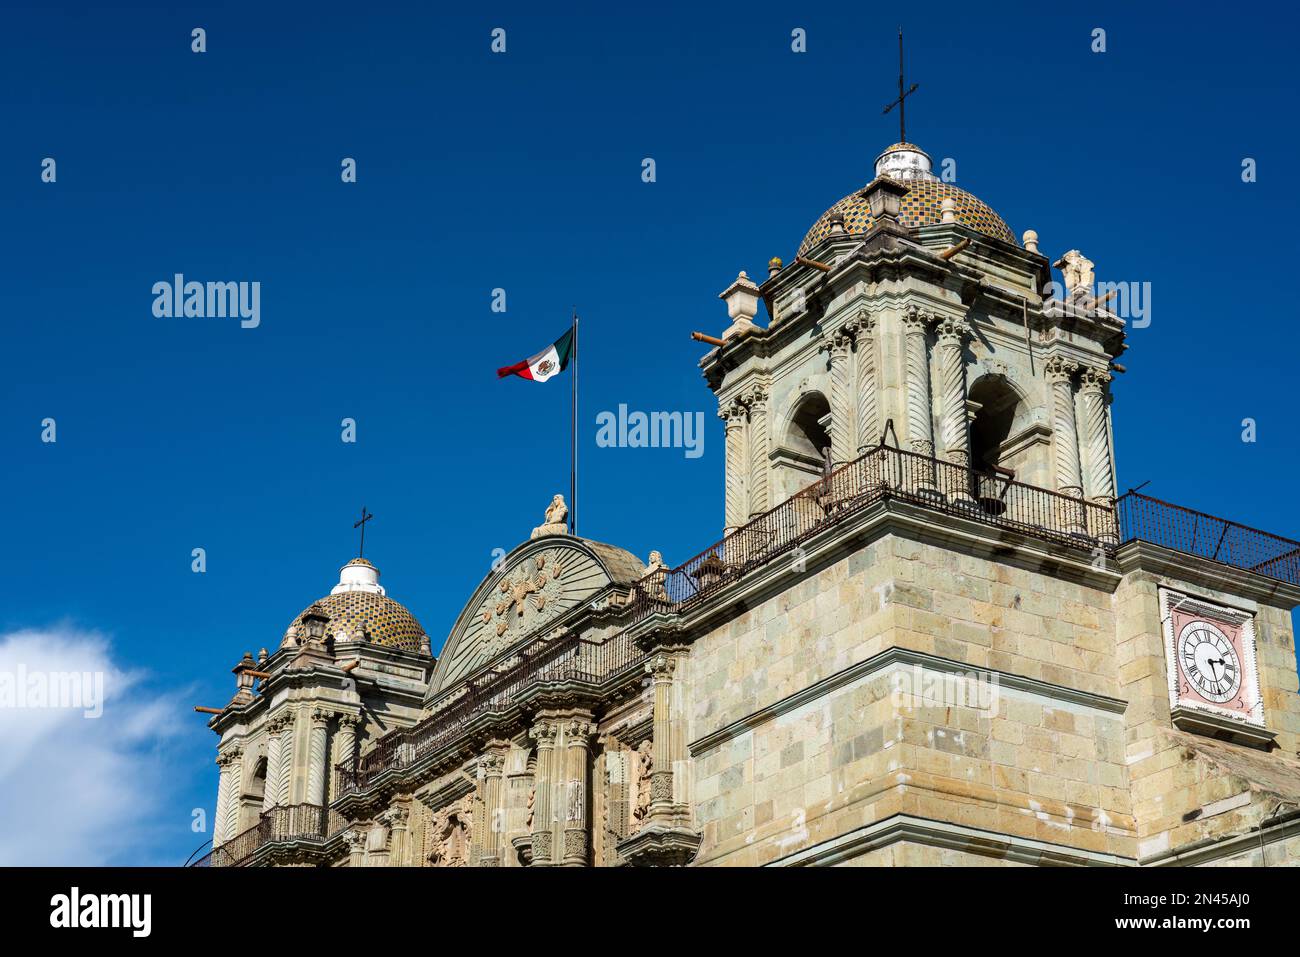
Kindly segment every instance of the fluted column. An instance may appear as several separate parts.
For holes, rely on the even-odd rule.
[[[330,762],[331,794],[337,796],[339,783],[333,769],[339,765],[354,769],[356,758],[356,732],[360,722],[360,716],[349,714],[339,714],[333,745],[333,754]]]
[[[262,808],[264,812],[275,806],[279,798],[279,784],[283,771],[283,743],[281,732],[286,720],[282,714],[268,720],[266,724],[266,743],[267,767]]]
[[[645,667],[653,682],[653,759],[651,779],[650,821],[667,826],[675,822],[677,816],[674,798],[674,769],[679,756],[675,752],[676,740],[672,720],[672,687],[676,660],[671,656],[660,654],[651,659]]]
[[[1053,356],[1045,363],[1045,372],[1052,395],[1053,432],[1056,490],[1063,495],[1080,500],[1083,496],[1078,439],[1072,379],[1078,368],[1077,364]],[[1066,531],[1084,532],[1081,509],[1073,504],[1062,504],[1060,516]]]
[[[1109,540],[1117,540],[1117,532],[1113,519],[1115,488],[1107,410],[1106,389],[1111,377],[1106,371],[1088,367],[1082,372],[1080,389],[1084,419],[1084,441],[1088,450],[1088,470],[1086,480],[1086,493],[1093,502],[1108,511],[1098,514],[1103,527],[1099,530],[1100,536]]]
[[[746,441],[747,410],[739,400],[733,400],[718,412],[725,424],[725,459],[726,465],[725,488],[725,525],[727,534],[744,524],[748,516],[747,491],[749,468]]]
[[[505,758],[505,747],[493,746],[480,760],[481,781],[482,819],[483,824],[479,866],[494,867],[501,865],[503,827],[502,786]]]
[[[588,863],[589,853],[588,796],[589,792],[590,742],[596,728],[587,717],[575,717],[564,723],[565,768],[563,852],[562,863],[566,866],[583,866]]]
[[[553,851],[552,840],[554,823],[553,796],[555,788],[554,765],[556,739],[558,728],[556,724],[547,720],[540,720],[530,730],[530,736],[536,746],[534,813],[532,831],[532,866],[546,866],[551,864]]]
[[[287,806],[290,802],[294,758],[293,751],[293,743],[296,721],[296,711],[287,709],[281,716],[279,730],[281,759],[279,775],[275,782],[276,796],[275,803],[281,806]]]
[[[907,430],[910,451],[920,456],[933,457],[934,449],[928,351],[926,337],[927,328],[933,317],[911,305],[903,316],[905,374],[908,423]],[[915,477],[920,488],[934,488],[934,472],[932,462],[918,462]]]
[[[311,713],[308,773],[306,803],[321,806],[326,805],[326,793],[325,789],[328,754],[327,749],[328,725],[331,713],[323,708],[314,708]]]
[[[845,326],[854,336],[856,417],[857,433],[857,454],[861,456],[878,444],[880,429],[879,423],[874,331],[875,322],[866,310],[862,310],[850,326]]]
[[[748,517],[752,519],[771,508],[770,483],[769,479],[770,467],[770,438],[768,404],[770,393],[764,386],[757,385],[743,398],[749,413],[749,456],[750,460]]]
[[[830,429],[832,463],[836,466],[852,460],[855,446],[854,405],[851,389],[851,366],[850,361],[852,337],[846,329],[842,328],[832,333],[827,345],[823,347],[829,354],[830,368],[830,396],[829,403],[831,412]]]
[[[407,864],[406,858],[409,817],[409,809],[406,805],[395,804],[382,814],[382,820],[389,830],[389,857],[388,862],[390,866],[403,866]]]

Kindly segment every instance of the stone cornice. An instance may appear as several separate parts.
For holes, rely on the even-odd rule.
[[[1136,539],[1121,545],[1116,554],[1116,561],[1121,572],[1125,574],[1141,570],[1169,579],[1172,583],[1185,582],[1213,592],[1226,591],[1264,604],[1291,610],[1300,604],[1300,587],[1266,576],[1223,564],[1213,560],[1173,550]]]
[[[849,832],[770,862],[767,866],[822,866],[839,863],[900,842],[960,851],[984,857],[1031,865],[1086,866],[1134,866],[1137,862],[1129,858],[946,822],[899,814]]]

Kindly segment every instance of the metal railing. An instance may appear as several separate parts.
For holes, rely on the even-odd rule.
[[[678,567],[650,573],[637,583],[624,621],[629,627],[657,611],[680,611],[872,503],[891,496],[979,521],[1082,548],[1113,547],[1115,540],[1114,512],[1106,507],[883,445],[837,470],[731,534]],[[459,686],[457,696],[415,726],[385,735],[353,765],[337,765],[340,795],[363,789],[379,774],[408,767],[460,736],[472,720],[508,710],[527,688],[550,682],[578,682],[596,688],[620,678],[647,658],[625,629],[598,644],[573,635],[551,640],[537,639]]]
[[[1300,542],[1166,502],[1130,491],[1119,498],[1117,506],[1122,542],[1140,540],[1300,586]]]
[[[630,627],[657,612],[676,613],[690,610],[709,596],[877,501],[898,499],[1019,534],[1093,552],[1112,553],[1123,542],[1140,539],[1300,585],[1300,543],[1134,493],[1121,497],[1114,508],[883,445],[834,471],[675,568],[652,571],[634,585],[631,600],[622,612],[625,627],[600,643],[576,635],[535,639],[462,683],[419,724],[384,736],[354,764],[336,767],[339,796],[363,789],[381,773],[408,767],[459,738],[471,724],[487,715],[505,713],[531,688],[553,682],[580,683],[598,691],[632,672],[648,657],[630,636]],[[267,824],[271,811],[257,825],[211,852],[211,863],[243,860],[259,847],[302,824]],[[322,838],[347,824],[331,811],[319,833],[308,819],[307,836]]]
[[[277,806],[263,812],[256,824],[214,848],[190,866],[196,867],[237,866],[251,858],[264,845],[281,842],[308,840],[322,840],[346,826],[346,821],[342,816],[326,807],[310,804]]]
[[[678,567],[652,573],[636,585],[634,621],[660,610],[684,610],[785,552],[792,551],[829,526],[885,498],[901,499],[982,523],[1080,548],[1113,550],[1118,540],[1114,512],[1109,507],[892,447],[880,446],[835,471],[706,549]]]

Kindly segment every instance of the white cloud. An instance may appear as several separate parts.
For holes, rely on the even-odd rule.
[[[159,745],[169,736],[181,703],[176,695],[150,694],[144,686],[145,674],[124,669],[114,660],[110,643],[101,635],[67,626],[0,634],[0,865],[103,865],[124,855],[135,856],[160,828],[166,799],[172,787]],[[60,693],[77,707],[42,706],[42,694],[49,703]],[[96,700],[96,683],[102,690],[102,700]],[[67,677],[89,675],[88,681]]]

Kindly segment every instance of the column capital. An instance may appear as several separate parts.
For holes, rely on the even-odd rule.
[[[1044,373],[1049,383],[1053,385],[1070,382],[1079,368],[1078,364],[1058,356],[1050,356],[1044,364]]]
[[[742,426],[748,414],[748,410],[742,399],[735,398],[719,408],[718,415],[724,422],[727,430]]]
[[[381,824],[390,828],[399,828],[405,826],[409,818],[409,808],[401,805],[393,805],[379,815],[378,819]]]
[[[558,725],[550,721],[542,720],[536,722],[529,730],[529,736],[539,748],[553,748],[555,744],[558,730]]]
[[[321,727],[326,726],[331,718],[334,717],[334,712],[328,709],[320,707],[313,707],[310,714],[310,717],[313,727]]]
[[[914,304],[909,306],[904,310],[902,317],[905,333],[909,335],[925,334],[929,326],[935,319],[934,314],[921,309]]]
[[[227,767],[238,763],[242,758],[244,752],[242,747],[238,746],[234,746],[220,752],[216,759],[216,764],[223,769]]]
[[[767,385],[757,382],[740,395],[739,401],[751,411],[757,407],[761,409],[765,408],[767,402],[770,397],[770,390]]]
[[[364,851],[367,841],[367,837],[364,832],[354,828],[346,831],[343,835],[343,840],[347,845],[351,853],[357,854]]]
[[[676,664],[676,659],[667,655],[659,654],[654,657],[645,664],[645,671],[656,680],[666,680],[672,677]]]
[[[870,336],[874,330],[877,321],[865,307],[864,307],[859,309],[856,315],[845,322],[843,328],[856,339],[863,337]]]
[[[1104,393],[1107,385],[1112,378],[1108,371],[1094,367],[1088,366],[1083,368],[1080,374],[1080,390],[1084,393]]]
[[[584,718],[573,718],[565,721],[564,728],[567,744],[571,746],[579,746],[586,747],[596,731],[596,725]]]
[[[939,345],[962,345],[972,334],[971,326],[963,318],[949,317],[942,317],[937,320],[936,329]]]
[[[339,713],[337,717],[340,730],[350,730],[355,731],[360,725],[362,720],[360,715],[345,713]]]

